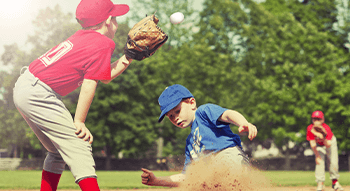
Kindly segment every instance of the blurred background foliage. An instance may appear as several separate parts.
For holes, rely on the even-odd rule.
[[[157,100],[161,92],[168,86],[175,84],[182,84],[192,92],[199,105],[210,102],[241,112],[249,121],[257,126],[259,132],[257,138],[251,141],[242,135],[242,140],[247,150],[251,152],[260,144],[268,148],[273,141],[284,155],[299,154],[309,145],[305,143],[305,131],[310,122],[310,115],[315,110],[322,110],[337,139],[340,153],[350,153],[350,78],[349,69],[350,9],[347,1],[339,0],[268,0],[264,1],[244,0],[205,0],[201,12],[194,10],[191,0],[181,1],[153,0],[152,1],[132,0],[137,7],[130,10],[130,16],[125,23],[120,23],[115,37],[116,47],[112,62],[118,59],[123,53],[123,49],[131,23],[135,23],[146,15],[138,15],[138,9],[147,9],[150,15],[155,12],[160,19],[159,25],[169,36],[168,42],[151,57],[142,61],[134,61],[124,73],[108,85],[100,83],[87,118],[86,124],[94,136],[94,151],[96,156],[102,155],[109,158],[123,154],[126,158],[160,157],[184,154],[185,140],[191,129],[182,130],[174,126],[167,120],[157,123],[160,112]],[[5,52],[1,57],[1,61],[13,69],[0,72],[0,147],[11,148],[17,158],[40,155],[45,151],[17,111],[12,100],[12,89],[22,67],[27,65],[49,49],[67,38],[81,27],[75,22],[73,13],[66,14],[57,6],[53,9],[48,8],[39,12],[33,23],[37,29],[36,34],[27,37],[32,49],[27,53],[15,44],[5,46]],[[64,101],[74,116],[79,89],[65,97]],[[171,25],[168,18],[170,13],[179,11],[185,14],[185,21],[177,25]],[[288,146],[291,141],[297,144],[292,147]],[[237,132],[237,127],[232,126],[232,131]]]

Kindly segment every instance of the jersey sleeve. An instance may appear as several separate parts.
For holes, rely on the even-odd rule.
[[[315,136],[314,135],[311,131],[311,130],[313,126],[312,124],[307,127],[306,138],[307,141],[314,140],[315,140]]]
[[[222,107],[214,104],[205,104],[207,105],[203,105],[199,111],[201,116],[208,121],[216,125],[219,128],[224,126],[220,126],[223,125],[227,125],[227,123],[222,122],[218,120],[225,111],[229,109],[227,109]]]
[[[326,124],[324,122],[323,126],[325,129],[327,133],[326,139],[329,140],[331,140],[333,136],[333,134],[330,127]]]
[[[91,61],[87,64],[83,67],[85,67],[84,72],[84,79],[101,80],[110,80],[111,78],[111,60],[112,50],[109,48],[105,48],[96,54],[91,57]]]

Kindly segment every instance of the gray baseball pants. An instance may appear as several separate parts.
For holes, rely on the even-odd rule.
[[[97,177],[95,171],[95,163],[92,154],[92,146],[86,141],[84,141],[75,134],[76,129],[74,125],[72,116],[65,106],[61,99],[61,96],[55,92],[47,85],[41,81],[32,74],[27,69],[18,79],[15,85],[13,95],[15,105],[21,114],[48,152],[44,164],[43,169],[46,171],[57,174],[62,174],[66,164],[68,165],[77,183],[81,180],[88,177]]]

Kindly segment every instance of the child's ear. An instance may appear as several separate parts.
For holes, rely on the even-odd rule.
[[[191,97],[189,101],[189,103],[194,107],[192,108],[196,108],[196,102],[195,98]]]
[[[106,25],[109,26],[111,22],[112,16],[109,16],[106,21]]]

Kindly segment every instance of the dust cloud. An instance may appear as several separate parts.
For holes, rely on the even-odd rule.
[[[229,163],[230,160],[220,159],[214,157],[210,158],[204,158],[196,162],[191,164],[191,165],[186,172],[186,180],[176,189],[183,191],[208,191],[206,190],[215,191],[264,191],[271,190],[272,186],[271,181],[264,176],[259,170],[252,167],[242,167],[242,165],[238,165],[233,163]]]

